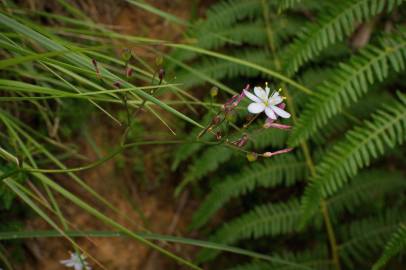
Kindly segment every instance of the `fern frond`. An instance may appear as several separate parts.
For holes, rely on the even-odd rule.
[[[206,29],[224,29],[232,25],[239,20],[247,18],[255,18],[257,14],[261,14],[261,4],[260,0],[254,0],[250,1],[242,0],[230,0],[226,1],[221,1],[211,7],[207,12],[207,17],[206,21],[199,26]]]
[[[302,114],[295,126],[289,140],[290,145],[295,146],[312,135],[325,125],[331,118],[355,102],[366,93],[370,90],[370,86],[376,81],[382,81],[389,76],[389,67],[392,67],[395,72],[399,72],[405,68],[406,48],[406,36],[399,36],[392,38],[388,38],[381,42],[380,48],[371,45],[363,49],[358,55],[354,57],[346,64],[342,63],[331,78],[319,87],[314,95],[310,97]]]
[[[271,146],[280,148],[285,146],[286,145],[286,141],[288,136],[286,131],[278,129],[264,129],[266,130],[261,130],[261,132],[255,133],[251,135],[250,140],[255,148],[258,149],[262,149],[268,146]]]
[[[362,172],[351,180],[351,183],[343,188],[340,192],[326,201],[328,205],[331,215],[338,218],[345,209],[351,212],[356,212],[361,204],[368,203],[376,200],[391,192],[401,192],[406,189],[406,182],[403,173],[396,171],[375,170],[377,169]]]
[[[198,159],[196,159],[194,163],[188,167],[186,174],[183,180],[177,188],[176,194],[178,193],[187,185],[192,182],[198,181],[209,173],[216,170],[219,166],[230,159],[234,152],[234,150],[228,147],[219,145],[221,146],[213,146],[207,149],[206,151],[199,155]]]
[[[285,203],[280,203],[261,205],[224,225],[219,229],[215,233],[210,239],[215,242],[226,244],[233,244],[240,240],[252,238],[253,239],[257,239],[264,236],[273,236],[290,233],[299,232],[299,228],[298,223],[302,214],[298,200],[292,200]],[[200,252],[198,258],[199,261],[206,261],[212,259],[219,254],[219,251],[209,250],[205,249]]]
[[[386,244],[383,253],[379,259],[374,265],[372,269],[373,270],[378,270],[382,268],[389,260],[397,254],[404,253],[406,250],[406,223],[401,223],[403,224],[400,224],[398,229],[393,234],[390,239]]]
[[[180,146],[176,151],[174,155],[174,159],[171,168],[172,171],[176,170],[181,162],[189,158],[194,154],[198,152],[199,150],[205,146],[204,144],[200,143],[185,143]],[[192,138],[196,138],[201,131],[202,129],[199,127],[194,127],[191,132],[190,131],[187,135],[187,139],[188,137]],[[208,113],[202,118],[201,122],[204,125],[210,123],[211,119],[214,116],[210,113]]]
[[[286,68],[289,74],[293,74],[304,64],[313,58],[330,45],[334,44],[343,40],[347,36],[351,34],[359,23],[368,19],[382,12],[384,9],[386,2],[388,2],[388,12],[395,6],[399,5],[404,1],[400,0],[381,1],[383,0],[341,0],[330,4],[329,6],[317,22],[311,23],[298,35],[298,37],[288,50],[286,59],[290,59]]]
[[[278,6],[280,11],[284,11],[283,10],[292,8],[298,4],[299,3],[303,1],[301,0],[278,0],[277,2],[277,6]]]
[[[395,211],[391,210],[382,215],[376,216],[351,223],[351,224],[341,227],[339,233],[344,241],[338,246],[338,250],[343,262],[347,264],[349,268],[353,268],[353,262],[366,262],[371,263],[369,260],[371,254],[375,254],[378,252],[398,226],[406,221],[406,214],[400,214],[399,211]]]
[[[311,180],[305,191],[303,198],[302,205],[306,219],[317,209],[322,197],[327,197],[334,194],[344,186],[350,178],[356,175],[360,169],[369,165],[372,159],[376,159],[381,156],[386,152],[385,148],[392,148],[403,143],[406,139],[406,96],[400,93],[399,94],[400,101],[395,101],[385,104],[382,109],[378,109],[372,116],[372,120],[364,122],[363,126],[358,126],[348,132],[343,140],[333,146],[331,150],[326,153],[321,161],[316,167],[316,174]]]
[[[315,270],[326,270],[333,269],[332,261],[328,259],[328,250],[326,246],[317,245],[316,247],[299,252],[278,252],[272,256],[275,258],[279,258],[285,261],[292,262],[296,264],[299,264],[305,268],[309,268]],[[295,265],[290,265],[286,263],[270,262],[257,262],[247,263],[227,270],[297,270],[299,266]]]
[[[249,77],[253,77],[260,76],[261,72],[257,70],[230,62],[219,59],[206,58],[199,63],[194,63],[193,68],[206,75],[214,79],[219,80],[227,78],[234,78],[240,76]],[[260,65],[269,67],[269,66],[273,65],[272,59],[270,57],[268,53],[261,49],[251,49],[243,52],[239,52],[233,53],[233,56]],[[189,88],[195,86],[204,84],[205,80],[189,72],[184,72],[177,75],[177,81],[181,82],[185,87]]]
[[[198,228],[204,225],[210,218],[214,214],[221,208],[231,199],[245,194],[252,191],[258,187],[274,187],[283,184],[288,187],[293,184],[298,180],[302,179],[305,175],[306,171],[305,163],[297,158],[292,154],[285,154],[287,155],[278,156],[271,160],[268,160],[262,164],[257,163],[253,163],[237,174],[231,175],[224,180],[215,185],[204,201],[194,215],[191,226],[194,229]]]
[[[198,46],[207,49],[217,49],[229,43],[239,45],[243,44],[260,46],[267,43],[267,37],[265,29],[263,22],[259,20],[255,22],[241,23],[236,26],[237,27],[225,28],[224,30],[216,31],[216,35],[208,35],[204,33],[199,34],[197,38],[198,40]]]

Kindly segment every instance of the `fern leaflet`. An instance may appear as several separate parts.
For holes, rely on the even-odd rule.
[[[332,77],[318,88],[315,95],[310,97],[306,107],[302,113],[293,130],[288,143],[293,146],[298,145],[301,141],[306,139],[316,132],[328,122],[328,120],[349,106],[370,90],[369,85],[373,84],[376,80],[383,81],[389,74],[389,67],[393,67],[394,71],[399,72],[405,68],[406,48],[406,37],[398,37],[388,38],[383,41],[380,48],[371,45],[364,49],[356,56],[351,59],[348,64],[341,64]]]
[[[224,180],[215,185],[193,217],[191,227],[195,229],[200,227],[206,223],[210,217],[232,198],[240,196],[252,191],[257,187],[273,187],[282,184],[289,186],[305,176],[305,165],[303,161],[299,160],[292,154],[289,154],[277,157],[269,160],[263,164],[253,163],[248,166],[241,172],[235,175],[231,175]]]
[[[337,192],[349,179],[357,174],[359,169],[368,166],[372,160],[377,158],[385,153],[385,147],[393,148],[398,145],[402,144],[406,139],[406,96],[399,93],[400,100],[385,104],[382,109],[377,110],[372,116],[372,121],[366,121],[362,126],[358,126],[348,132],[345,138],[334,146],[331,150],[326,153],[316,169],[316,174],[306,189],[303,197],[302,206],[306,218],[308,218],[317,208],[322,197],[327,197]]]

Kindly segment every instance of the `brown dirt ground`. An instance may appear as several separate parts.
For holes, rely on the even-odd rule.
[[[154,188],[148,190],[140,184],[138,177],[130,169],[118,167],[116,161],[112,160],[95,169],[78,173],[81,178],[118,209],[126,218],[116,214],[87,194],[69,179],[59,175],[53,178],[66,188],[100,209],[104,213],[118,222],[135,230],[139,229],[134,224],[142,224],[142,220],[133,206],[135,204],[139,206],[150,224],[150,231],[165,234],[188,236],[194,236],[187,232],[186,227],[197,204],[185,194],[176,201],[173,197],[174,184],[172,180],[174,176],[167,171],[167,179]],[[106,23],[118,26],[124,33],[175,41],[179,41],[182,37],[182,29],[167,23],[161,19],[146,12],[112,0],[98,1],[87,0],[76,2],[88,14],[94,19]],[[81,238],[76,241],[107,269],[138,269],[143,270],[166,269],[184,269],[170,260],[133,240],[122,238],[97,238],[87,239]],[[61,238],[45,239],[26,240],[25,246],[30,255],[23,265],[17,269],[22,270],[41,269],[54,270],[64,269],[58,261],[69,257],[68,251],[73,249],[67,240]],[[72,223],[73,229],[86,230],[105,230],[110,229],[96,219],[63,198],[56,197],[66,218]],[[90,128],[92,137],[100,148],[102,154],[106,154],[114,145],[115,138],[119,136],[120,130],[109,126],[102,122],[94,121]],[[155,6],[178,16],[187,19],[193,1],[147,1]],[[194,248],[178,245],[163,245],[167,249],[186,258],[191,258],[195,252]],[[150,180],[158,173],[154,153],[143,161]],[[35,230],[50,229],[40,218],[27,221],[27,229]],[[92,148],[83,140],[78,142],[82,147],[82,153],[92,160],[98,159]],[[27,0],[29,7],[35,9],[44,8],[44,1]],[[157,120],[147,116],[142,116],[146,126],[154,126]],[[141,49],[137,51],[142,57],[152,60],[155,56]],[[144,154],[154,151],[160,152],[168,150],[164,147],[157,150],[146,148],[142,150]],[[131,156],[127,156],[126,163],[131,165]],[[130,195],[128,200],[123,195],[124,190]],[[100,269],[90,260],[93,269]],[[164,161],[169,164],[170,160]]]

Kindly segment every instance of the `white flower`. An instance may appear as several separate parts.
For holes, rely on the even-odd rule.
[[[91,268],[85,260],[86,258],[86,256],[82,254],[83,255],[79,255],[75,252],[76,253],[71,253],[70,251],[70,258],[66,260],[61,260],[60,263],[67,267],[76,269],[74,270],[91,270]]]
[[[254,101],[248,107],[248,111],[254,114],[258,114],[264,111],[267,116],[272,119],[276,120],[278,116],[285,118],[289,118],[290,114],[284,110],[277,106],[283,102],[283,98],[280,96],[278,91],[276,91],[269,97],[270,92],[270,88],[266,86],[265,90],[260,87],[254,87],[254,91],[255,95],[252,94],[244,89],[244,93],[250,100]]]

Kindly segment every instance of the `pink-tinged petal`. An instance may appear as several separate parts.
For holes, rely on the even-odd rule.
[[[265,110],[265,114],[271,119],[276,120],[277,118],[277,117],[272,109],[268,107],[266,107]]]
[[[271,124],[276,120],[269,118],[268,117],[265,121],[264,126],[266,126]]]
[[[276,106],[280,108],[283,110],[285,109],[286,105],[285,103],[281,103]]]
[[[277,105],[283,102],[283,98],[279,96],[272,96],[268,101],[270,105]]]
[[[252,103],[248,106],[248,110],[250,113],[257,114],[263,112],[265,108],[265,105],[262,103]]]
[[[257,97],[263,100],[265,100],[269,97],[266,94],[265,90],[263,88],[259,87],[254,87],[254,92]]]
[[[289,118],[291,116],[290,113],[287,112],[283,110],[276,106],[271,106],[272,110],[279,116],[283,118]]]
[[[243,90],[244,94],[251,100],[254,102],[258,103],[262,101],[257,97],[249,92],[245,90]]]

